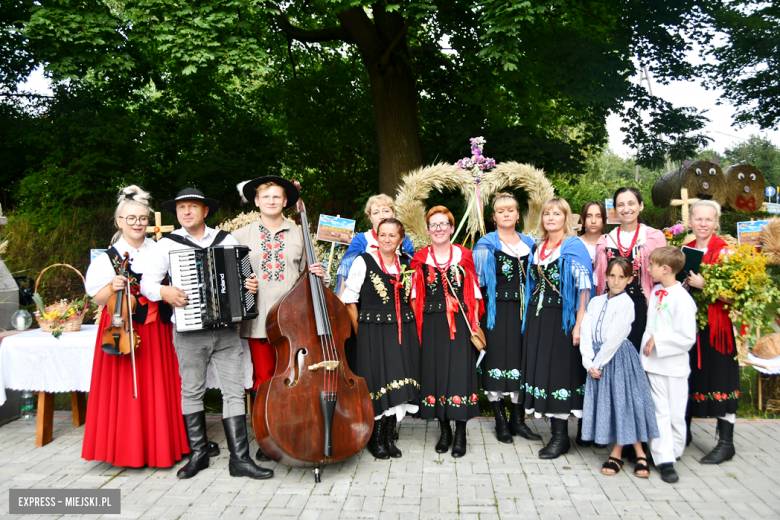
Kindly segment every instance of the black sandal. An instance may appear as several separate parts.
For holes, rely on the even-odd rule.
[[[607,462],[602,465],[602,474],[611,476],[619,473],[623,466],[623,460],[610,456]],[[610,469],[614,471],[614,473],[604,473],[604,469]]]
[[[649,467],[647,463],[648,462],[646,457],[638,457],[637,462],[634,469],[634,473],[636,477],[641,478],[649,478]],[[647,471],[647,475],[639,475],[638,472],[641,471]],[[643,460],[645,462],[639,462]]]

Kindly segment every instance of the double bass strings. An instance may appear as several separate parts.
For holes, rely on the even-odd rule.
[[[322,282],[319,277],[311,273],[310,267],[313,259],[316,259],[316,252],[310,237],[304,234],[305,244],[307,251],[307,261],[309,268],[309,278],[316,321],[318,325],[321,349],[326,362],[337,361],[338,359],[333,338]],[[338,378],[337,380],[338,369],[330,370],[326,368],[323,372],[323,385],[327,400],[336,400]],[[302,228],[308,230],[308,222],[305,210],[300,212]]]

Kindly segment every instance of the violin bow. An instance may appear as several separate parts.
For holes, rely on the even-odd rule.
[[[136,364],[134,354],[135,345],[134,344],[134,334],[132,312],[130,288],[130,278],[128,275],[126,283],[126,290],[128,310],[128,320],[130,331],[130,344],[131,360],[133,376],[133,399],[137,398],[137,387]]]

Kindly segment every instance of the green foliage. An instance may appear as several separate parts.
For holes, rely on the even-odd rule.
[[[89,249],[106,249],[115,230],[112,226],[113,209],[96,209],[72,208],[65,213],[51,215],[50,219],[54,224],[52,228],[45,231],[35,225],[29,217],[13,212],[8,214],[9,220],[8,226],[3,228],[4,237],[9,239],[8,251],[2,256],[13,276],[25,276],[35,280],[45,268],[55,263],[67,263],[85,275],[90,259]],[[70,270],[65,268],[54,268],[44,273],[38,291],[46,302],[54,302],[64,298],[73,300],[84,295],[84,286],[82,280]]]
[[[729,317],[738,330],[745,324],[750,328],[742,335],[748,343],[753,344],[761,334],[771,329],[771,324],[775,317],[780,299],[780,291],[767,273],[768,258],[752,246],[744,244],[736,248],[730,248],[729,253],[722,256],[719,264],[701,265],[701,273],[706,281],[702,290],[694,293],[699,309],[697,317],[701,330],[709,323],[708,307],[721,297],[728,302]]]
[[[689,110],[674,109],[626,80],[635,73],[632,56],[652,65],[658,80],[690,77],[692,69],[685,61],[685,32],[699,27],[704,2],[657,0],[544,0],[529,2],[412,1],[388,4],[364,1],[287,2],[282,6],[260,0],[192,1],[134,0],[123,2],[91,0],[47,0],[35,4],[16,0],[21,7],[16,15],[25,44],[53,78],[99,82],[102,99],[136,111],[136,130],[152,123],[139,104],[152,104],[161,91],[167,114],[156,128],[179,131],[177,117],[197,116],[181,126],[195,125],[200,138],[163,145],[152,143],[151,129],[143,131],[143,144],[154,148],[146,175],[162,166],[169,180],[196,179],[201,175],[185,175],[176,170],[198,170],[202,161],[209,163],[204,169],[234,181],[232,170],[260,168],[237,151],[213,148],[220,143],[227,149],[239,134],[225,130],[238,116],[229,107],[247,107],[247,117],[263,128],[249,146],[267,157],[266,142],[273,151],[273,163],[262,168],[300,171],[313,167],[313,176],[344,186],[343,178],[375,184],[377,166],[388,159],[377,154],[377,128],[387,128],[410,103],[416,118],[395,137],[416,161],[456,160],[468,136],[485,135],[497,160],[516,160],[537,165],[552,173],[582,171],[585,157],[606,142],[605,117],[611,112],[622,112],[629,126],[630,145],[641,145],[641,162],[655,165],[665,154],[674,157],[704,141],[694,133],[703,121]],[[386,80],[408,67],[410,95],[381,103]],[[634,125],[636,113],[621,109],[627,101],[651,117],[648,130]],[[322,193],[324,200],[350,204],[358,198],[352,189],[341,194]],[[199,112],[215,92],[228,106],[212,103],[213,113]],[[418,160],[415,143],[422,141],[423,156]],[[279,154],[280,145],[290,149],[290,155]]]
[[[700,39],[705,46],[706,54],[713,59],[701,68],[707,76],[709,85],[723,90],[725,98],[737,107],[736,122],[741,125],[754,123],[763,128],[776,128],[780,120],[780,91],[777,87],[776,73],[780,64],[780,47],[777,36],[780,29],[780,5],[776,2],[767,2],[759,0],[740,0],[731,2],[720,2],[710,15],[710,21],[714,30],[704,33]]]
[[[726,149],[725,154],[727,159],[731,164],[748,163],[758,168],[765,177],[767,186],[780,186],[780,149],[768,140],[756,135],[751,135],[747,141],[738,144],[731,148]]]

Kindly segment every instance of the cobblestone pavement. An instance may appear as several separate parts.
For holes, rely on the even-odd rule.
[[[736,458],[719,466],[703,466],[697,461],[715,444],[715,421],[693,421],[694,440],[677,466],[681,481],[674,485],[665,484],[654,469],[649,479],[634,478],[630,463],[618,476],[602,476],[599,469],[607,457],[606,449],[580,448],[573,443],[569,454],[552,461],[539,460],[536,454],[542,443],[516,438],[514,445],[500,444],[495,438],[491,419],[471,420],[468,426],[468,454],[460,460],[433,451],[438,437],[438,423],[409,419],[403,420],[398,443],[404,457],[389,461],[376,460],[366,451],[345,462],[326,467],[320,484],[315,485],[312,471],[265,463],[276,471],[274,479],[263,481],[229,477],[227,446],[219,417],[209,417],[209,437],[219,443],[223,453],[193,480],[178,480],[174,475],[181,463],[170,469],[127,469],[80,459],[83,428],[73,428],[68,412],[56,413],[53,442],[42,448],[34,448],[35,420],[15,421],[0,428],[0,516],[8,519],[8,488],[121,488],[123,513],[109,518],[231,519],[278,518],[325,519],[336,518],[397,519],[472,518],[476,519],[675,518],[780,518],[780,423],[769,421],[739,421],[735,428]],[[532,420],[532,427],[549,441],[549,428],[543,420]],[[570,421],[570,438],[576,434],[576,422]]]

